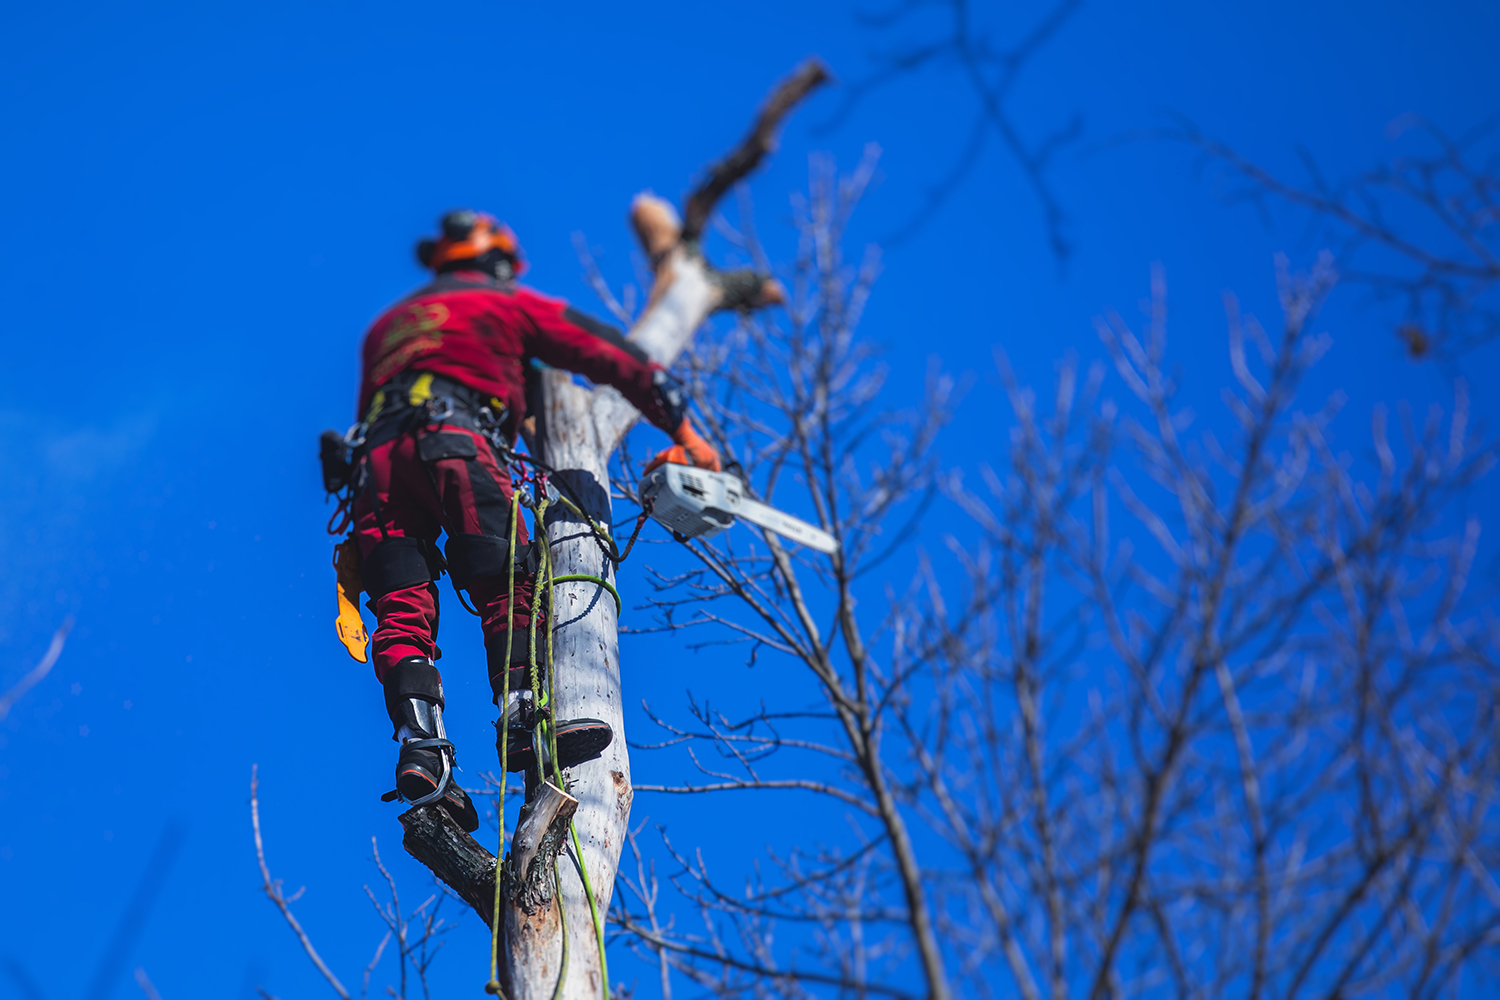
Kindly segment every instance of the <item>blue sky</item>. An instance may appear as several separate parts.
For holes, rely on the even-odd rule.
[[[393,760],[378,685],[334,642],[326,515],[314,461],[317,432],[350,423],[359,337],[374,314],[421,279],[410,246],[442,210],[465,203],[500,213],[521,236],[537,287],[598,312],[571,245],[583,231],[616,285],[634,274],[625,206],[644,187],[677,199],[704,165],[738,138],[765,89],[810,52],[853,81],[892,38],[858,27],[851,4],[445,5],[348,4],[10,5],[0,11],[0,233],[6,387],[0,407],[0,689],[21,677],[67,614],[78,623],[58,668],[0,724],[1,996],[81,996],[163,831],[180,822],[186,834],[113,989],[130,995],[129,967],[145,965],[165,997],[249,997],[259,982],[283,998],[321,995],[322,987],[257,886],[246,811],[248,771],[259,763],[271,863],[290,888],[308,885],[297,912],[347,983],[380,936],[363,893],[372,833],[411,897],[426,883],[400,850],[394,807],[379,803]],[[1004,347],[1024,379],[1046,382],[1060,354],[1099,355],[1090,318],[1111,307],[1133,318],[1155,261],[1171,284],[1173,352],[1193,402],[1211,411],[1227,378],[1221,295],[1227,288],[1274,324],[1273,252],[1305,265],[1318,250],[1291,217],[1225,205],[1223,187],[1179,146],[1136,144],[1063,153],[1052,177],[1077,253],[1061,275],[1021,172],[995,147],[926,228],[888,253],[864,333],[886,347],[897,401],[915,402],[928,357],[979,379],[943,452],[962,466],[1000,456],[1005,420],[990,353]],[[1092,0],[1037,59],[1012,101],[1020,128],[1034,137],[1081,112],[1088,144],[1180,114],[1274,168],[1294,172],[1300,143],[1335,177],[1390,155],[1385,124],[1415,110],[1458,132],[1496,111],[1500,9],[1484,3],[1114,3]],[[791,121],[779,157],[752,183],[772,258],[789,256],[788,194],[804,183],[808,153],[825,149],[851,166],[869,141],[883,147],[879,178],[853,229],[856,243],[899,229],[962,144],[971,104],[957,76],[931,72],[874,94],[833,131],[820,131],[840,97],[821,93]],[[1337,346],[1312,376],[1309,393],[1349,392],[1342,425],[1356,448],[1377,401],[1446,402],[1454,369],[1405,361],[1382,312],[1343,290],[1322,317]],[[775,677],[625,639],[626,699],[676,706],[690,682],[745,693]],[[473,764],[484,766],[490,710],[477,635],[452,603],[443,642],[452,727]],[[471,919],[449,943],[440,981],[463,989],[481,980],[485,938]],[[635,807],[689,841],[725,819],[642,797]],[[1002,42],[1043,10],[980,10]],[[730,858],[758,851],[775,832],[744,826],[720,846]],[[1497,373],[1494,348],[1468,354],[1457,367],[1478,387]],[[622,953],[615,976],[653,981]],[[1479,391],[1476,415],[1493,426],[1496,402]]]

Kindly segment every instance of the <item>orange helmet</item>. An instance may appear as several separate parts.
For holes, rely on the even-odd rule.
[[[443,234],[438,240],[424,239],[417,244],[416,252],[421,265],[439,273],[464,267],[476,267],[503,279],[520,275],[526,267],[516,236],[510,228],[491,215],[468,209],[459,209],[442,216],[439,224]]]

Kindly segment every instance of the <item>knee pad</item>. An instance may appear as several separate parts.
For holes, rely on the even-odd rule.
[[[534,542],[512,547],[509,539],[493,535],[464,533],[449,537],[445,550],[448,571],[456,589],[468,589],[473,580],[488,578],[506,579],[511,570],[512,557],[517,581],[534,577],[539,563],[539,554]]]
[[[388,537],[377,544],[361,564],[362,583],[372,601],[394,591],[431,582],[443,573],[442,557],[438,555],[434,546],[423,539],[406,536]]]

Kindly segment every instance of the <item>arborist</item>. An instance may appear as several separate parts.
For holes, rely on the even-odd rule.
[[[455,752],[443,725],[444,694],[438,667],[438,578],[445,571],[481,617],[490,683],[498,706],[510,646],[507,770],[524,771],[536,762],[530,676],[534,653],[528,640],[533,612],[543,616],[546,602],[536,591],[539,542],[533,542],[519,517],[512,536],[512,468],[518,432],[527,416],[527,375],[535,363],[568,370],[614,388],[675,443],[664,455],[718,472],[719,457],[686,416],[688,401],[681,384],[627,341],[618,330],[516,282],[527,266],[513,232],[492,215],[460,209],[440,219],[440,236],[419,241],[416,254],[435,279],[382,313],[366,334],[355,427],[345,437],[328,431],[323,442],[325,487],[344,491],[352,537],[339,548],[341,636],[356,659],[363,659],[364,637],[353,602],[362,588],[377,619],[369,654],[399,746],[395,795],[411,803],[438,801],[468,832],[478,828],[476,808],[452,776]],[[613,737],[608,724],[592,718],[556,721],[557,764],[564,769],[602,754]]]

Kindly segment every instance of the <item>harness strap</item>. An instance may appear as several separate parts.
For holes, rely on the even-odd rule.
[[[508,457],[510,451],[509,443],[501,433],[509,411],[501,401],[454,380],[418,370],[401,372],[378,390],[363,420],[364,431],[356,452],[362,453],[412,431],[431,421],[478,432],[486,437],[497,452]]]

